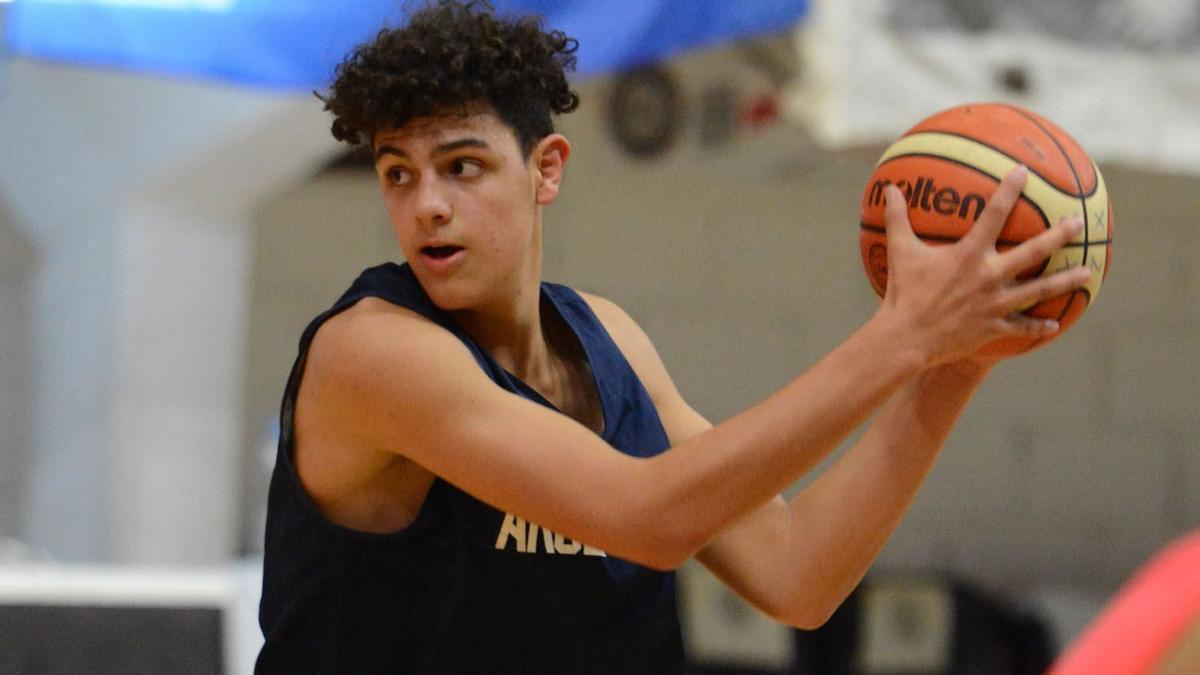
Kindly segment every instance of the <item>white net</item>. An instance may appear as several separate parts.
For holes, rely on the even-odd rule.
[[[1193,0],[1022,0],[1004,3],[987,0],[818,0],[809,21],[797,33],[802,73],[791,89],[789,113],[829,146],[889,142],[914,123],[938,110],[971,101],[1006,101],[1042,113],[1076,138],[1097,161],[1116,161],[1157,170],[1200,174],[1200,13],[1200,2]]]

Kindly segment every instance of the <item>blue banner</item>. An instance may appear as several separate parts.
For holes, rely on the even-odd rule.
[[[105,66],[193,78],[216,79],[283,89],[322,89],[328,84],[334,67],[348,51],[386,25],[403,23],[405,0],[355,0],[351,3],[310,0],[15,0],[9,6],[7,26],[8,49],[11,54],[76,64]],[[578,72],[581,76],[610,72],[669,57],[682,51],[764,33],[788,30],[805,17],[810,0],[495,0],[498,12],[543,15],[547,26],[565,31],[580,41]]]

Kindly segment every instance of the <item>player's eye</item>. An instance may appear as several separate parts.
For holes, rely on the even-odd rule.
[[[411,174],[407,169],[397,166],[386,170],[385,176],[389,184],[397,186],[405,185],[411,182]]]
[[[452,160],[449,166],[450,173],[455,176],[468,178],[479,176],[482,172],[482,164],[476,160],[464,158],[461,158]]]

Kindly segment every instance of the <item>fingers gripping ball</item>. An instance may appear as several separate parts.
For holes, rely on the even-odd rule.
[[[1037,303],[1023,310],[1028,316],[1059,321],[1060,333],[1073,324],[1095,298],[1108,269],[1111,254],[1113,223],[1111,204],[1102,176],[1093,161],[1073,139],[1048,120],[1029,111],[1005,104],[990,103],[965,105],[940,112],[918,123],[885,151],[866,186],[861,207],[860,248],[864,266],[875,292],[883,297],[887,284],[887,254],[884,213],[886,185],[895,184],[907,197],[909,219],[916,234],[929,244],[955,242],[973,226],[1000,180],[1020,163],[1029,167],[1028,180],[995,244],[998,251],[1008,250],[1069,216],[1082,216],[1086,225],[1079,235],[1048,258],[1018,275],[1019,280],[1047,275],[1069,267],[1087,266],[1093,275],[1085,287]],[[980,354],[991,356],[1007,356],[1029,351],[1047,342],[1050,338],[1004,338],[985,345]]]

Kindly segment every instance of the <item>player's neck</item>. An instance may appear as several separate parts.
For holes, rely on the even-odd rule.
[[[484,307],[454,312],[455,319],[467,334],[493,357],[499,365],[528,383],[544,379],[551,366],[551,356],[543,326],[540,281],[523,284],[521,290],[505,297],[503,301]]]

